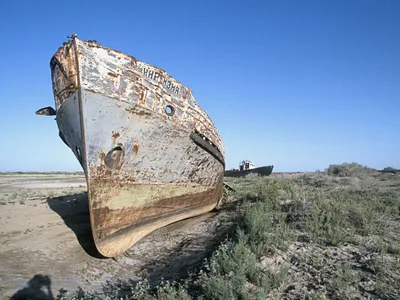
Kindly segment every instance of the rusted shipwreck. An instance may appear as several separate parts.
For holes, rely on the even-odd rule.
[[[245,176],[249,174],[254,174],[260,176],[267,176],[271,175],[274,167],[273,165],[264,166],[258,167],[253,163],[249,160],[242,160],[239,165],[239,169],[226,170],[224,173],[224,176],[229,177],[240,177]]]
[[[55,108],[46,107],[37,111],[38,115],[55,115],[60,137],[72,151],[83,168],[86,177],[91,225],[94,241],[99,252],[106,257],[113,257],[125,251],[150,232],[174,222],[205,213],[216,207],[223,195],[223,182],[225,158],[222,140],[209,116],[198,106],[190,90],[163,70],[115,50],[102,46],[95,41],[83,41],[72,35],[55,54],[50,61]]]

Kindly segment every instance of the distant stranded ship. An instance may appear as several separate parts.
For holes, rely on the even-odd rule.
[[[239,169],[226,170],[224,174],[227,177],[239,177],[244,176],[251,173],[262,176],[268,176],[272,173],[273,169],[273,165],[258,167],[257,168],[255,164],[248,160],[243,160],[239,165]]]
[[[56,109],[48,107],[36,111],[40,115],[55,115],[60,137],[72,151],[84,170],[87,183],[91,225],[95,243],[100,253],[107,257],[113,257],[125,251],[150,232],[173,222],[205,213],[216,207],[223,195],[223,180],[225,164],[225,156],[222,141],[212,121],[196,102],[190,90],[163,70],[138,60],[119,51],[101,46],[95,41],[82,41],[74,34],[60,47],[51,60],[52,82]]]

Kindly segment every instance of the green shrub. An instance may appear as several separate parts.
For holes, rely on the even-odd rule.
[[[380,172],[385,173],[397,174],[400,173],[400,169],[398,169],[391,167],[386,167]]]
[[[257,267],[257,260],[256,256],[247,243],[247,238],[243,232],[239,232],[239,237],[237,243],[231,241],[224,244],[217,250],[213,254],[207,266],[207,272],[202,274],[200,281],[201,288],[204,299],[247,299],[256,297],[262,299],[266,299],[261,296],[267,295],[269,291],[280,285],[287,276],[287,270],[284,268],[273,274],[262,270]]]
[[[398,221],[400,214],[400,188],[395,175],[383,174],[374,177],[376,171],[356,163],[339,165],[330,165],[325,174],[309,174],[290,179],[256,176],[226,179],[236,190],[232,195],[237,198],[235,211],[228,221],[237,225],[236,231],[232,230],[229,238],[216,249],[212,253],[199,268],[201,270],[185,281],[162,282],[159,286],[152,286],[146,281],[137,284],[127,299],[203,299],[284,299],[286,295],[278,295],[287,288],[286,282],[290,282],[293,268],[288,272],[288,260],[284,259],[281,269],[267,268],[264,264],[269,256],[278,254],[284,257],[290,252],[283,253],[291,244],[299,249],[307,249],[305,259],[295,267],[310,274],[309,280],[324,280],[310,283],[323,284],[323,288],[308,292],[300,297],[307,299],[354,299],[359,295],[358,284],[361,280],[359,274],[363,268],[370,271],[368,280],[376,280],[375,294],[386,300],[399,289],[391,281],[400,266],[400,244],[394,233],[398,228]],[[375,253],[397,256],[397,260],[371,269],[370,261]],[[350,263],[336,261],[334,265],[326,263],[335,260],[330,249],[342,254],[348,251],[353,248]],[[97,298],[98,294],[81,292],[81,298],[67,298],[72,299],[125,299],[118,295],[118,291],[106,298]],[[361,259],[364,252],[371,254],[371,258],[365,262]],[[381,177],[393,178],[392,182],[380,182]],[[378,271],[378,267],[384,269],[391,265],[392,269]],[[348,247],[341,247],[346,243],[353,243]],[[316,275],[312,273],[314,269],[318,271]],[[324,249],[319,255],[318,249]],[[296,244],[292,244],[297,236]]]
[[[347,176],[362,177],[371,174],[377,170],[373,169],[354,162],[353,163],[333,164],[329,166],[326,170],[327,174],[332,176],[347,177]]]

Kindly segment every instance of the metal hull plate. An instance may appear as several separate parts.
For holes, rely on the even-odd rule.
[[[162,70],[141,62],[120,52],[74,38],[57,52],[52,60],[53,88],[56,103],[57,121],[61,137],[74,153],[84,169],[87,181],[90,216],[93,235],[97,248],[102,255],[112,257],[125,251],[150,232],[174,222],[210,211],[217,205],[223,194],[224,154],[221,140],[212,121],[197,104],[189,90]]]

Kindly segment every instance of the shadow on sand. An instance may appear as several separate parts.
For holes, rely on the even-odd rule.
[[[65,223],[75,234],[80,244],[87,254],[96,258],[104,258],[97,250],[94,242],[91,229],[87,193],[81,193],[77,194],[51,198],[47,200],[49,207],[58,214],[63,219]]]
[[[51,282],[50,277],[45,275],[37,274],[32,279],[28,281],[27,286],[22,289],[18,291],[12,296],[11,296],[10,300],[53,300],[55,299],[52,293],[51,288]]]

